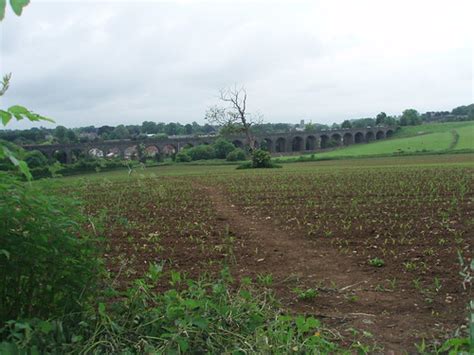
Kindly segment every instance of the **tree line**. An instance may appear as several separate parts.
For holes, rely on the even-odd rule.
[[[98,127],[90,126],[75,128],[68,128],[61,126],[51,129],[42,127],[22,130],[0,130],[0,140],[8,141],[21,145],[25,144],[82,143],[98,140],[145,139],[149,137],[164,137],[180,135],[213,135],[219,133],[225,133],[225,127],[207,123],[202,125],[196,122],[185,124],[177,122],[165,123],[161,122],[145,121],[140,125],[124,125],[112,126],[106,125]],[[416,109],[405,109],[400,116],[390,116],[383,112],[373,117],[345,120],[341,123],[334,123],[330,125],[309,122],[304,125],[285,123],[259,123],[252,126],[253,134],[285,133],[298,129],[308,132],[319,132],[324,130],[335,129],[365,128],[376,126],[391,126],[398,125],[402,126],[417,125],[427,122],[438,122],[474,120],[474,104],[457,107],[450,111],[425,112],[421,114]]]

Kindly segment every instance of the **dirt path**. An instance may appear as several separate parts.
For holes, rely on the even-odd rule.
[[[236,264],[233,271],[236,275],[245,276],[272,275],[273,281],[271,286],[285,307],[291,312],[305,313],[324,319],[325,324],[343,334],[344,338],[352,341],[355,328],[359,331],[357,338],[362,338],[365,343],[375,342],[383,347],[385,353],[392,351],[396,353],[415,351],[414,343],[419,342],[422,337],[428,338],[433,335],[433,320],[428,310],[413,303],[414,297],[402,288],[389,292],[376,291],[373,286],[387,280],[380,279],[376,269],[359,264],[355,259],[345,257],[336,250],[326,241],[312,241],[302,236],[289,233],[278,228],[272,221],[271,216],[264,218],[248,217],[228,200],[224,192],[215,187],[199,186],[205,189],[217,212],[218,219],[235,238],[235,248]],[[294,291],[296,287],[304,290],[309,288],[318,289],[318,296],[311,300],[299,300]]]

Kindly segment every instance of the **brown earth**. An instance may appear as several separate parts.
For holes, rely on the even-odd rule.
[[[419,294],[410,287],[411,280],[395,270],[381,272],[358,259],[342,255],[327,240],[310,240],[297,232],[285,231],[273,223],[271,217],[247,216],[227,199],[225,192],[219,188],[200,184],[195,186],[199,190],[204,189],[211,200],[222,228],[228,228],[235,239],[234,251],[236,260],[232,271],[237,277],[250,276],[257,279],[259,275],[272,275],[273,279],[271,286],[286,309],[292,313],[303,313],[323,319],[326,325],[336,333],[340,333],[346,343],[359,339],[365,343],[376,343],[384,353],[393,352],[397,353],[416,352],[415,344],[425,338],[428,342],[434,338],[441,338],[451,333],[463,323],[466,312],[464,298],[457,294],[460,289],[452,290],[451,296],[443,302],[437,302],[427,305]],[[311,300],[299,300],[294,290],[297,287],[303,290],[311,288],[318,290],[318,296]],[[376,285],[387,284],[387,279],[397,278],[397,287],[390,290],[376,290]]]

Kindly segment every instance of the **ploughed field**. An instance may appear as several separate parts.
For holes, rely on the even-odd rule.
[[[435,156],[357,160],[283,165],[281,169],[237,170],[233,167],[175,166],[136,171],[131,174],[116,172],[62,180],[67,191],[85,202],[95,226],[104,236],[105,260],[116,287],[123,288],[147,271],[151,263],[164,263],[166,271],[179,270],[194,278],[204,273],[216,274],[227,264],[237,281],[249,275],[262,287],[273,289],[287,312],[313,315],[322,320],[336,339],[344,343],[359,341],[388,350],[416,350],[414,343],[442,341],[467,324],[468,302],[472,296],[470,283],[463,283],[459,255],[470,264],[474,231],[474,156],[457,154],[450,156]],[[156,286],[165,289],[168,284],[161,284]]]

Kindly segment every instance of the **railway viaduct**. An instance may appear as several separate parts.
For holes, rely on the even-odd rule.
[[[165,155],[170,155],[185,148],[203,144],[212,144],[219,136],[176,136],[165,138],[149,138],[137,140],[126,140],[92,141],[85,143],[57,144],[45,145],[24,145],[23,148],[27,150],[38,150],[50,159],[57,155],[63,163],[71,163],[77,154],[88,154],[100,157],[108,157],[119,156],[123,158],[130,159],[137,155],[139,146],[143,148],[146,154],[151,155],[158,153]],[[255,146],[267,150],[273,154],[279,154],[313,152],[335,147],[369,142],[391,137],[398,127],[371,127],[363,129],[348,129],[324,130],[316,133],[302,132],[295,132],[267,134],[255,134]],[[237,147],[243,147],[246,141],[244,136],[225,137]]]

